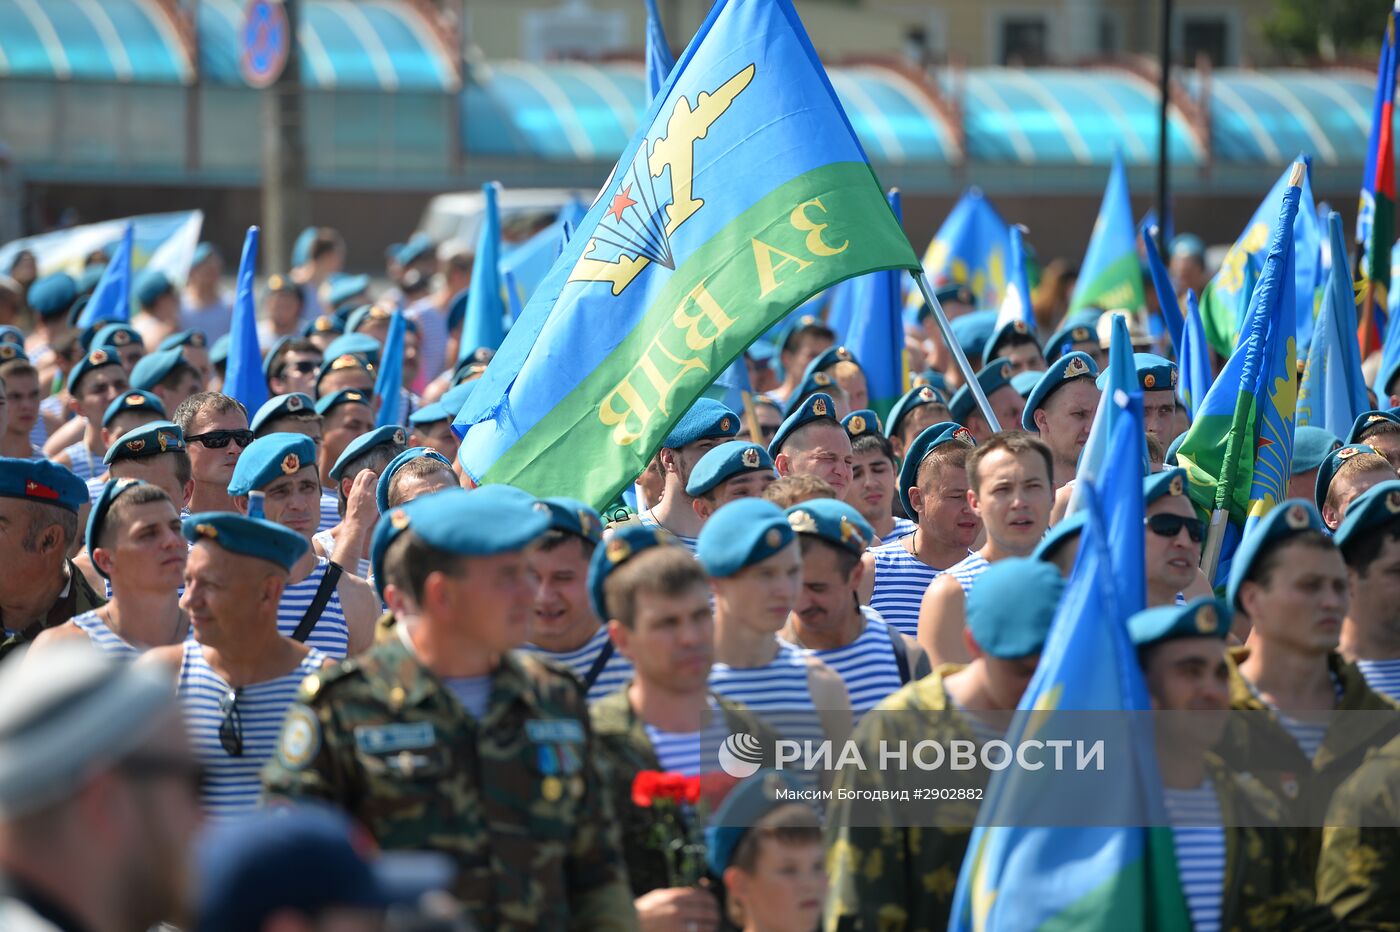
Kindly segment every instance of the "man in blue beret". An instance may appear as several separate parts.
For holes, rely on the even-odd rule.
[[[273,433],[289,433],[300,434],[309,438],[315,443],[319,453],[323,443],[323,419],[310,395],[298,392],[271,397],[253,417],[249,427],[257,438]],[[340,520],[338,499],[335,490],[323,486],[321,491],[320,514],[317,531],[324,532],[334,527]]]
[[[737,435],[740,428],[739,416],[719,402],[702,397],[681,418],[664,440],[656,458],[664,478],[664,488],[660,502],[640,511],[636,519],[645,526],[665,528],[693,552],[698,534],[704,521],[694,509],[694,498],[685,490],[695,467],[707,452]]]
[[[1346,440],[1349,444],[1365,444],[1370,446],[1387,459],[1395,469],[1400,470],[1400,415],[1387,411],[1368,411],[1362,413],[1356,420]]]
[[[53,458],[54,462],[68,468],[85,481],[99,474],[101,459],[106,450],[102,442],[102,418],[110,404],[129,388],[126,371],[116,356],[103,349],[95,349],[83,356],[70,372],[68,406],[77,419],[85,424],[81,439],[65,448]]]
[[[746,440],[731,440],[714,447],[703,455],[692,470],[686,488],[687,495],[692,496],[695,512],[703,521],[728,502],[749,497],[762,497],[764,491],[778,477],[766,448]]]
[[[816,743],[825,738],[837,746],[851,734],[851,705],[844,682],[828,666],[778,637],[799,598],[802,580],[801,552],[786,515],[773,503],[759,499],[742,499],[720,508],[702,528],[696,553],[710,578],[715,600],[715,664],[709,680],[712,690],[759,713],[783,738]]]
[[[348,446],[359,438],[373,430],[375,426],[375,399],[371,392],[354,388],[319,397],[314,408],[322,420],[322,441],[320,447],[320,462],[323,485],[334,491],[337,485],[330,473]]]
[[[1096,367],[1101,368],[1106,360],[1105,353],[1098,340],[1096,326],[1099,315],[1098,310],[1086,313],[1082,312],[1067,316],[1059,329],[1045,341],[1044,350],[1048,364],[1071,352],[1083,352],[1095,361]]]
[[[835,492],[837,497],[843,497],[850,485],[853,459],[851,441],[837,416],[837,408],[831,396],[819,393],[810,397],[784,420],[769,447],[779,477],[809,475],[824,480]]]
[[[313,342],[304,338],[294,337],[281,340],[268,352],[263,369],[269,389],[269,395],[273,396],[300,392],[316,398],[316,378],[323,360],[322,352]]]
[[[815,316],[805,315],[792,324],[784,336],[779,355],[779,360],[784,375],[783,382],[769,395],[781,403],[785,403],[790,400],[803,378],[810,363],[825,351],[835,346],[836,334]]]
[[[845,416],[850,409],[848,396],[829,371],[816,371],[806,376],[790,397],[787,405],[784,410],[789,415],[796,411],[810,398],[819,393],[826,395],[834,401],[833,410],[838,419]]]
[[[66,315],[78,296],[75,279],[64,273],[56,273],[38,279],[29,286],[27,302],[34,314],[33,329],[21,350],[37,365],[42,368],[44,376],[51,377],[57,367],[57,358],[54,348],[69,329],[66,324]]]
[[[898,474],[900,505],[915,517],[916,530],[872,549],[865,557],[868,602],[886,622],[908,636],[917,636],[919,614],[925,592],[936,577],[967,557],[983,526],[968,502],[968,483],[965,463],[974,443],[967,429],[951,422],[933,425],[915,437]]]
[[[1324,428],[1312,425],[1295,426],[1293,457],[1290,466],[1288,497],[1311,499],[1315,493],[1319,468],[1326,456],[1341,445],[1341,440],[1334,434]]]
[[[379,475],[376,484],[376,504],[381,514],[393,508],[428,494],[460,486],[452,463],[436,451],[425,447],[410,447],[393,459]]]
[[[802,563],[802,589],[781,637],[827,665],[845,682],[855,720],[902,686],[931,672],[926,656],[913,638],[886,624],[877,612],[861,603],[859,595],[864,568],[861,559],[874,536],[874,530],[853,505],[831,499],[813,499],[787,509],[786,517],[800,544]]]
[[[194,491],[193,466],[184,435],[176,423],[160,420],[137,427],[113,440],[103,459],[109,479],[140,479],[164,490],[178,510],[183,512]]]
[[[983,367],[984,362],[982,354],[986,344],[996,328],[997,310],[975,310],[951,320],[951,328],[954,338],[962,350],[974,372]],[[954,389],[963,385],[963,376],[959,367],[951,363],[951,353],[948,359],[950,363],[945,370],[945,375],[949,380],[949,388]]]
[[[1017,319],[999,325],[987,340],[982,355],[987,365],[997,358],[1006,358],[1010,364],[1012,375],[1033,371],[1039,372],[1046,370],[1046,361],[1039,342],[1025,321]]]
[[[899,399],[891,409],[886,428],[895,457],[902,461],[912,441],[930,426],[952,420],[945,397],[934,387],[927,385],[913,387]]]
[[[1011,367],[1008,360],[999,359],[991,362],[976,374],[977,380],[1003,431],[1017,430],[1026,402],[1011,384]],[[980,406],[976,401],[969,386],[963,385],[950,401],[949,408],[952,420],[965,426],[978,443],[985,442],[994,434]]]
[[[1373,690],[1400,703],[1400,587],[1396,581],[1400,576],[1400,481],[1387,481],[1370,489],[1356,499],[1334,537],[1347,566],[1350,585],[1350,603],[1342,628],[1339,649],[1343,657],[1357,667]]]
[[[837,801],[827,807],[826,830],[831,888],[826,910],[827,922],[836,928],[944,929],[947,925],[958,874],[981,799],[991,775],[985,768],[927,771],[928,785],[942,793],[961,791],[962,802],[937,803],[948,814],[931,820],[921,815],[911,828],[906,802],[876,809],[852,801],[856,795],[888,788],[891,781],[911,778],[912,767],[898,775],[872,762],[881,760],[881,748],[910,747],[927,740],[949,748],[954,740],[980,744],[1004,738],[1014,710],[1035,671],[1065,584],[1053,566],[1029,559],[1009,558],[987,569],[987,586],[975,588],[967,604],[967,629],[963,636],[970,659],[964,664],[936,666],[932,673],[901,688],[864,716],[853,737],[870,769],[840,768],[836,781]]]
[[[362,823],[383,849],[434,850],[451,855],[459,869],[453,892],[480,928],[628,928],[636,924],[618,837],[599,771],[583,693],[574,677],[518,649],[526,637],[532,599],[524,552],[550,525],[526,494],[500,485],[470,491],[451,489],[414,500],[383,517],[374,534],[376,577],[397,619],[396,636],[306,681],[283,727],[280,745],[263,778],[269,798],[321,799],[338,806]]]
[[[186,398],[203,391],[203,381],[197,370],[186,360],[182,349],[176,348],[149,354],[141,359],[133,368],[130,379],[131,385],[136,388],[149,391],[158,396],[168,411],[175,411]]]
[[[377,502],[377,483],[379,475],[392,461],[407,449],[407,433],[403,428],[391,425],[371,430],[349,443],[330,469],[330,478],[335,483],[340,522],[330,530],[318,532],[311,541],[318,554],[344,566],[355,568],[361,577],[371,578],[369,553],[374,526],[379,517]]]
[[[1226,595],[1237,614],[1236,631],[1248,631],[1248,653],[1236,656],[1237,666],[1231,681],[1231,709],[1261,713],[1228,746],[1227,761],[1253,773],[1307,819],[1322,819],[1327,797],[1373,747],[1400,731],[1400,716],[1394,717],[1393,726],[1382,726],[1374,716],[1343,725],[1343,718],[1322,714],[1337,710],[1395,711],[1398,706],[1367,688],[1363,676],[1336,653],[1348,604],[1348,578],[1345,564],[1311,502],[1287,499],[1273,508],[1243,539],[1233,558]]]
[[[912,533],[916,526],[908,517],[896,517],[897,460],[890,442],[882,431],[878,415],[872,409],[856,410],[842,419],[842,425],[850,438],[852,446],[852,481],[844,498],[858,509],[866,521],[870,523],[879,542],[892,541]],[[870,546],[879,546],[873,540]]]
[[[1188,597],[1209,594],[1210,587],[1199,567],[1206,527],[1188,496],[1188,478],[1185,468],[1174,468],[1146,476],[1144,481],[1145,549],[1147,592],[1147,607],[1174,605],[1183,593]]]
[[[211,343],[230,331],[233,307],[231,297],[221,286],[224,265],[222,255],[214,244],[202,241],[196,248],[180,301],[180,328],[202,331]]]
[[[543,499],[534,507],[549,516],[549,527],[527,554],[529,577],[534,586],[535,595],[526,650],[571,669],[582,681],[590,703],[621,689],[632,675],[632,666],[625,656],[618,653],[608,635],[606,620],[598,618],[591,603],[588,584],[590,563],[598,546],[602,543],[602,519],[596,511],[582,502],[565,498]]]
[[[94,476],[87,481],[91,500],[96,500],[108,478],[108,467],[106,463],[106,454],[118,438],[130,431],[154,422],[167,420],[166,413],[159,399],[151,393],[138,390],[129,389],[110,403],[101,419],[101,443],[104,451],[103,459]]]
[[[967,599],[983,572],[992,564],[1010,557],[1030,557],[1046,531],[1052,502],[1052,455],[1044,443],[1032,436],[1017,432],[999,433],[967,454],[968,503],[983,523],[986,543],[932,582],[924,596],[919,615],[918,638],[934,665],[950,662],[966,662],[969,657],[964,635]]]
[[[118,322],[100,325],[93,337],[89,350],[104,349],[114,352],[129,373],[146,354],[146,347],[141,341],[141,335],[128,324]]]
[[[1154,354],[1138,352],[1133,355],[1139,384],[1143,392],[1144,420],[1144,430],[1147,435],[1156,437],[1165,447],[1178,435],[1177,411],[1178,401],[1177,397],[1178,369],[1175,363]],[[1102,371],[1098,380],[1098,387],[1102,390],[1107,387],[1108,371]]]
[[[1029,394],[1019,427],[1039,435],[1054,455],[1054,481],[1056,491],[1075,478],[1080,456],[1087,441],[1099,402],[1100,392],[1095,383],[1098,373],[1097,365],[1085,354],[1076,352],[1062,356],[1049,366]],[[1010,425],[1002,425],[1008,429],[1015,429]]]
[[[100,607],[105,601],[93,589],[67,556],[79,539],[78,511],[88,500],[86,486],[68,470],[48,462],[0,457],[0,546],[0,564],[6,568],[0,575],[0,624],[6,639],[0,646],[0,659],[19,646],[33,641],[42,630],[57,626],[75,615]]]
[[[236,512],[236,507],[227,491],[237,459],[254,438],[248,426],[248,413],[239,401],[221,393],[203,392],[190,397],[174,410],[171,420],[182,429],[190,460],[194,487],[186,505],[191,512],[213,511]]]
[[[165,339],[180,328],[180,307],[179,298],[174,285],[164,273],[154,269],[147,269],[138,276],[131,289],[139,310],[130,323],[141,333],[144,344],[148,347],[156,347]]]
[[[379,602],[367,581],[309,549],[290,569],[276,612],[280,634],[306,644],[337,660],[360,652],[372,643]],[[294,531],[310,542],[319,523],[320,488],[314,442],[301,434],[275,433],[255,440],[239,459],[228,489],[239,512],[267,520]]]
[[[1328,453],[1318,468],[1314,500],[1325,526],[1333,532],[1339,527],[1351,503],[1365,491],[1379,484],[1396,478],[1396,471],[1389,461],[1367,444],[1346,444]]]

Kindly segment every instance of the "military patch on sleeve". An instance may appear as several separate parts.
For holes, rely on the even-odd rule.
[[[527,738],[534,743],[572,744],[583,743],[585,739],[582,726],[578,721],[571,719],[538,719],[526,721]]]
[[[278,758],[283,765],[292,770],[300,770],[307,766],[319,751],[321,740],[319,723],[314,713],[303,704],[294,704],[289,710],[287,718],[284,723],[278,747]]]
[[[396,724],[378,726],[358,726],[353,730],[357,747],[364,753],[379,754],[432,747],[437,743],[433,725],[428,722]]]

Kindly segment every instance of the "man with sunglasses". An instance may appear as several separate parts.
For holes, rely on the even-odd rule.
[[[188,503],[190,512],[222,511],[237,512],[235,505],[227,490],[236,463],[243,450],[254,441],[253,432],[249,429],[246,410],[241,403],[223,393],[203,392],[190,396],[176,409],[172,419],[183,431],[190,458],[194,488]]]
[[[168,677],[153,669],[115,663],[88,645],[70,642],[24,663],[6,665],[0,673],[0,904],[0,929],[31,932],[50,930],[144,930],[178,918],[187,896],[188,863],[199,820],[197,799],[201,771],[190,750]]]
[[[185,590],[180,603],[189,617],[194,637],[178,645],[153,649],[140,661],[166,665],[178,671],[177,692],[183,707],[192,744],[209,773],[201,797],[205,813],[215,819],[233,818],[256,807],[260,799],[262,766],[274,752],[280,727],[303,679],[331,662],[324,654],[278,632],[278,607],[291,570],[310,549],[305,537],[270,521],[233,514],[208,512],[189,516],[183,523],[184,538],[192,543],[185,571]]]
[[[1181,467],[1148,476],[1144,481],[1145,527],[1145,550],[1147,581],[1147,607],[1174,605],[1182,594],[1189,598],[1211,594],[1199,569],[1205,526],[1187,495],[1187,473]]]
[[[314,396],[316,389],[316,377],[322,362],[322,352],[311,340],[301,337],[283,339],[270,353],[266,373],[269,393],[273,395],[284,395],[298,392]]]

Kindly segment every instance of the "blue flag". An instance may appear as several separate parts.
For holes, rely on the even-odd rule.
[[[665,35],[655,0],[646,0],[647,14],[646,37],[646,54],[648,98],[654,98],[659,90],[664,86],[675,65],[675,61]]]
[[[1037,330],[1030,288],[1026,272],[1026,261],[1022,229],[1017,225],[1012,225],[1009,229],[1009,270],[1007,284],[996,322],[998,327],[1016,320],[1024,322],[1033,334]]]
[[[1081,490],[1087,485],[1097,482],[1107,460],[1110,442],[1119,418],[1120,407],[1114,400],[1120,396],[1127,397],[1140,391],[1130,334],[1125,317],[1118,315],[1113,318],[1111,334],[1107,384],[1100,397],[1088,439],[1080,455],[1070,507],[1071,512],[1083,507],[1084,500]],[[1146,462],[1146,443],[1145,433],[1141,439],[1141,459]]]
[[[1092,307],[1109,310],[1122,309],[1136,312],[1144,306],[1141,270],[1136,245],[1137,235],[1132,213],[1128,181],[1121,154],[1116,150],[1098,215],[1070,302],[1070,312]]]
[[[827,308],[825,324],[836,334],[837,343],[848,343],[853,322],[865,312],[863,302],[870,298],[859,286],[865,277],[849,279],[838,283],[827,292]]]
[[[1161,258],[1154,239],[1155,229],[1142,232],[1141,237],[1144,247],[1148,266],[1166,330],[1170,338],[1174,353],[1180,361],[1183,357],[1183,334],[1184,318],[1166,267]]]
[[[973,187],[964,194],[942,224],[925,252],[922,265],[934,289],[955,284],[968,287],[980,307],[999,307],[1006,286],[1009,236],[1009,227],[980,189]],[[909,300],[916,308],[922,299],[917,290],[911,293]]]
[[[1341,216],[1333,211],[1327,220],[1332,254],[1341,260],[1332,263],[1298,393],[1297,408],[1297,425],[1320,426],[1343,438],[1347,436],[1356,418],[1370,407],[1361,365],[1357,331],[1356,310]]]
[[[374,390],[380,406],[376,418],[376,427],[400,425],[405,422],[403,407],[403,360],[406,320],[402,311],[396,308],[392,313],[380,360],[380,369],[376,379]]]
[[[120,241],[77,321],[79,329],[86,329],[102,321],[126,322],[130,319],[132,275],[133,224],[127,223]]]
[[[852,322],[845,343],[860,364],[867,382],[870,408],[884,419],[905,390],[904,339],[902,312],[903,299],[902,282],[910,278],[908,274],[899,270],[872,273],[849,281],[858,283],[860,313]],[[888,192],[889,203],[896,218],[902,221],[902,207],[898,189]]]
[[[523,243],[510,247],[503,243],[499,266],[503,279],[513,280],[510,294],[523,305],[543,280],[558,257],[567,237],[571,224],[576,225],[588,208],[575,197],[565,203],[553,223],[536,233]]]
[[[251,225],[246,234],[237,277],[233,312],[230,330],[230,342],[223,393],[241,402],[249,412],[254,412],[268,399],[268,388],[263,372],[256,323],[256,308],[254,286],[259,245],[259,228]]]
[[[1142,392],[1135,387],[1131,392],[1115,392],[1111,402],[1117,411],[1107,457],[1095,482],[1096,498],[1101,504],[1119,603],[1115,608],[1121,621],[1146,607],[1145,541],[1143,531],[1145,516],[1143,481],[1147,471],[1142,442],[1145,431]]]
[[[484,347],[494,350],[499,347],[504,336],[505,307],[502,300],[502,287],[499,269],[500,225],[496,182],[483,184],[484,204],[484,215],[477,246],[459,346],[459,362],[467,358],[476,350]]]
[[[1210,351],[1194,291],[1188,290],[1186,297],[1187,305],[1183,327],[1179,359],[1179,395],[1194,421],[1204,401],[1213,379],[1213,369],[1210,356]]]

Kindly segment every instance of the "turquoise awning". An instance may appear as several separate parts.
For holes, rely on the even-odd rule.
[[[1376,75],[1357,71],[1303,71],[1230,69],[1214,71],[1208,84],[1213,152],[1217,162],[1284,164],[1300,151],[1311,154],[1317,164],[1364,164]],[[1194,73],[1185,81],[1193,96],[1200,96],[1202,84]]]
[[[154,0],[0,0],[0,77],[32,78],[123,83],[188,83],[194,74],[173,22]]]

